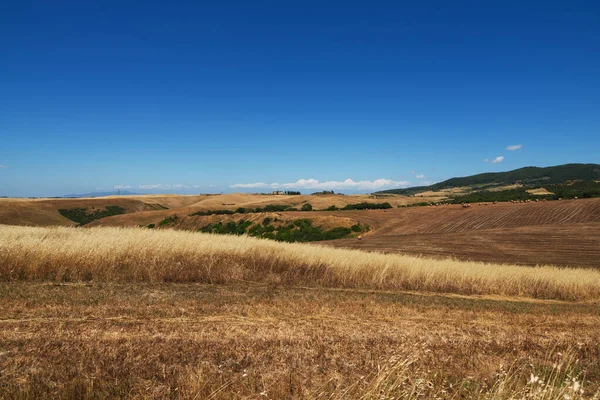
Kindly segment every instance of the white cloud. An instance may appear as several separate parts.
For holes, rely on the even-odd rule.
[[[148,190],[153,189],[162,189],[166,187],[164,186],[169,186],[171,185],[155,184],[150,184],[148,185],[139,185],[138,188],[140,189],[144,189]]]
[[[271,185],[261,182],[256,182],[258,183],[237,184],[231,185],[232,188],[258,188],[271,187]]]
[[[416,178],[420,179],[424,179],[425,177],[425,175],[423,174],[419,174],[421,175],[416,175]]]
[[[0,165],[0,169],[10,168],[8,166],[4,165]]]
[[[114,189],[129,189],[132,187],[129,185],[116,185],[115,184]]]
[[[139,184],[138,189],[147,190],[172,190],[189,189],[194,189],[203,187],[200,185],[196,185],[174,184],[146,184],[144,185],[140,185]]]
[[[522,148],[522,144],[517,144],[519,145],[511,145],[506,147],[506,150],[512,151],[521,149]]]
[[[484,162],[487,162],[485,163],[489,162],[489,160],[487,157],[485,160],[484,158]]]
[[[411,170],[410,172],[411,174],[415,174],[418,172],[415,170]]]
[[[497,157],[493,160],[491,162],[495,164],[496,163],[501,163],[504,159],[504,157],[503,156],[499,156]]]
[[[389,188],[406,187],[411,183],[407,181],[396,181],[389,179],[378,179],[371,181],[354,181],[350,178],[343,181],[329,181],[321,182],[315,179],[300,179],[292,183],[282,183],[284,184],[274,183],[268,184],[263,182],[249,183],[240,183],[231,185],[231,188],[268,188],[279,189],[283,188],[287,189],[336,190],[377,190]]]
[[[189,188],[192,186],[187,186],[180,184],[147,184],[145,185],[139,185],[138,187],[139,189],[152,190],[156,189],[165,190],[178,189],[185,188]]]

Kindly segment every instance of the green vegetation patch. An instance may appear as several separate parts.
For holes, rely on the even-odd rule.
[[[198,211],[188,215],[191,216],[201,216],[220,215],[224,215],[233,214],[236,212],[229,210],[209,210],[205,211]],[[242,208],[241,208],[241,210],[246,210]]]
[[[552,192],[555,199],[559,198],[570,199],[577,197],[580,198],[591,198],[600,197],[600,182],[594,181],[579,181],[568,184],[559,184],[547,185],[545,186],[546,190]]]
[[[285,242],[308,242],[339,239],[346,237],[351,234],[366,231],[369,227],[357,224],[350,228],[342,227],[337,227],[327,230],[320,226],[314,226],[312,220],[308,219],[297,219],[293,223],[283,224],[279,226],[271,225],[271,218],[265,218],[261,224],[253,224],[252,222],[243,220],[236,222],[209,224],[199,229],[200,232],[208,233],[240,235],[247,234],[251,236],[265,238]]]
[[[457,196],[449,201],[454,204],[499,201],[499,202],[514,201],[518,201],[540,199],[551,199],[553,195],[534,195],[528,192],[526,188],[516,188],[518,189],[513,189],[498,191],[487,191],[487,190],[475,192],[464,195]]]
[[[163,226],[176,223],[179,219],[180,218],[176,215],[172,215],[174,216],[169,216],[160,221],[158,225],[161,226]]]
[[[77,223],[81,226],[89,223],[96,220],[110,216],[115,215],[123,214],[127,212],[125,208],[118,206],[106,206],[104,210],[100,210],[100,209],[90,213],[87,208],[82,208],[60,209],[58,210],[60,214],[69,219]]]
[[[391,204],[387,202],[383,203],[377,203],[361,202],[363,203],[349,204],[341,208],[334,205],[330,206],[322,211],[331,211],[352,210],[367,210],[384,209],[388,209],[393,208]]]
[[[332,189],[332,191],[323,190],[325,191],[321,191],[312,193],[312,195],[335,195],[335,193]]]
[[[449,202],[456,204],[464,203],[487,202],[497,201],[500,202],[511,201],[545,199],[549,200],[583,198],[587,198],[600,197],[600,182],[590,181],[578,181],[573,183],[551,184],[542,186],[551,193],[547,194],[538,195],[527,192],[536,188],[527,187],[497,191],[479,191],[455,197]]]
[[[386,209],[390,209],[392,208],[391,204],[387,202],[381,203],[373,203],[364,202],[360,203],[354,204],[349,204],[342,208],[340,209],[343,210],[365,210]]]
[[[191,216],[200,216],[221,215],[244,214],[270,212],[297,211],[299,210],[289,205],[280,205],[274,204],[272,205],[267,205],[263,207],[251,208],[244,208],[242,207],[238,208],[234,211],[225,209],[215,210],[198,211],[188,215]],[[308,204],[310,206],[310,210],[306,207],[307,205],[306,203],[303,207],[302,211],[310,211],[313,207]]]
[[[244,214],[268,212],[300,211],[313,211],[314,209],[310,203],[306,203],[301,206],[300,210],[289,205],[267,205],[263,207],[251,208],[245,208],[241,207],[236,209],[235,211],[227,209],[198,211],[188,215],[191,216],[202,216],[221,215]],[[323,211],[353,210],[386,209],[392,208],[391,204],[387,202],[383,203],[377,203],[361,202],[363,203],[349,204],[342,208],[338,208],[334,204]]]

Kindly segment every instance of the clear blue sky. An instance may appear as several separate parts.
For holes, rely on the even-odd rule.
[[[418,184],[489,171],[503,171],[530,165],[545,166],[574,162],[600,162],[600,3],[596,1],[426,1],[420,2],[226,1],[222,2],[42,1],[0,1],[0,196],[51,196],[128,186],[131,191],[185,192],[264,191],[261,187],[240,188],[240,184],[277,183],[286,188],[333,188],[343,191]],[[506,150],[511,145],[522,145],[518,150]]]

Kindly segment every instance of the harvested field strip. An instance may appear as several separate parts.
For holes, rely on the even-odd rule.
[[[323,289],[309,290],[273,286],[125,283],[66,284],[15,282],[0,284],[0,310],[4,320],[0,320],[0,399],[24,398],[247,399],[389,399],[393,398],[512,399],[530,398],[535,399],[590,399],[600,394],[600,339],[598,306],[581,304],[520,303],[420,295],[369,293]],[[531,373],[545,383],[530,385]],[[574,377],[585,393],[574,393]]]
[[[280,285],[389,290],[408,290],[446,293],[513,296],[574,301],[600,299],[600,271],[580,269],[563,269],[552,267],[528,267],[447,260],[433,260],[415,257],[369,253],[310,245],[287,244],[245,237],[211,235],[181,231],[155,231],[131,228],[102,228],[80,229],[59,227],[47,228],[0,226],[0,281],[47,281],[190,282],[225,284],[246,281]]]

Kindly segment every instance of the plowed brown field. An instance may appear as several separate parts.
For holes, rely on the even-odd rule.
[[[341,215],[357,219],[367,223],[377,230],[377,235],[401,235],[421,233],[452,233],[503,228],[516,228],[526,226],[551,225],[557,225],[577,223],[600,222],[600,199],[587,199],[583,200],[558,201],[531,203],[504,203],[481,205],[474,204],[469,208],[463,208],[459,205],[450,205],[434,207],[422,207],[403,209],[360,211],[349,211],[331,212],[332,215]]]
[[[533,203],[473,205],[466,209],[456,205],[380,211],[354,212],[344,212],[345,215],[370,225],[375,229],[361,240],[353,239],[343,239],[324,243],[328,245],[374,251],[413,254],[441,257],[452,257],[463,260],[473,260],[527,265],[548,264],[567,266],[577,266],[600,267],[600,198],[587,200],[543,202]]]

